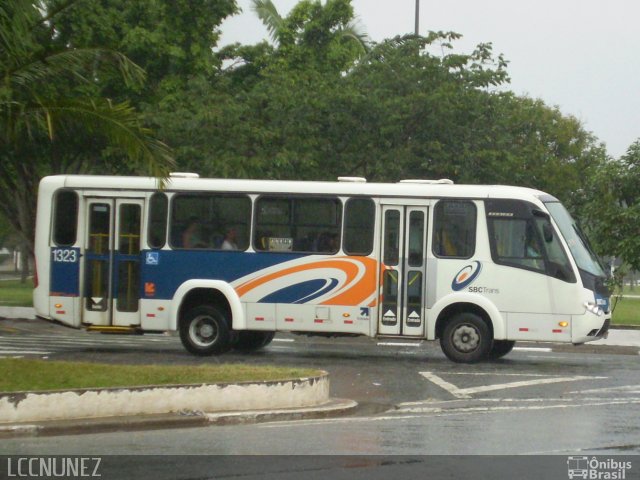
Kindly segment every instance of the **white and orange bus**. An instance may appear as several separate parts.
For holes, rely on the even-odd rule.
[[[602,266],[575,222],[559,201],[542,191],[506,186],[455,185],[449,180],[408,180],[393,184],[367,183],[364,179],[349,177],[330,182],[205,179],[193,174],[173,174],[161,189],[155,178],[63,175],[43,178],[39,191],[35,247],[38,283],[33,294],[36,315],[74,327],[103,331],[141,332],[178,331],[186,350],[198,355],[220,354],[231,349],[250,351],[266,346],[277,331],[327,336],[354,335],[439,340],[446,356],[461,363],[501,357],[510,351],[516,341],[547,341],[579,344],[606,336],[610,321],[609,295]]]

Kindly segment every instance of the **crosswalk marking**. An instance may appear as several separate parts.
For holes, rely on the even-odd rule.
[[[582,376],[572,376],[560,377],[552,375],[545,378],[537,378],[530,380],[526,380],[464,388],[461,388],[449,382],[432,372],[418,372],[425,378],[448,392],[455,397],[461,399],[470,399],[475,394],[515,388],[550,384],[566,382],[571,382],[589,380],[605,379],[608,377]],[[521,374],[520,376],[525,377],[530,376],[539,377],[539,374]],[[498,378],[503,375],[495,374]],[[466,375],[475,375],[471,372]]]
[[[22,355],[26,354],[39,355],[47,355],[53,352],[44,351],[28,350],[6,350],[2,347],[0,345],[0,355]]]
[[[131,337],[79,333],[75,335],[61,334],[48,335],[44,334],[28,335],[0,335],[0,358],[28,355],[37,356],[45,356],[57,353],[62,353],[82,349],[120,348],[125,349],[129,348],[170,347],[179,347],[179,338],[174,336],[139,336]]]

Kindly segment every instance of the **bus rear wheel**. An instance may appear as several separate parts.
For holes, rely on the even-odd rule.
[[[237,339],[233,346],[235,350],[246,353],[258,350],[264,347],[270,343],[274,337],[275,333],[274,332],[252,331],[238,331],[236,333]]]
[[[181,341],[186,350],[193,354],[202,356],[215,355],[223,353],[229,350],[231,346],[230,342],[231,338],[227,320],[225,316],[220,310],[213,306],[209,305],[201,305],[190,310],[185,314],[180,323],[179,330]]]
[[[503,357],[512,351],[515,345],[516,341],[500,340],[494,340],[492,349],[489,353],[488,358],[491,360],[495,360]]]
[[[487,359],[493,345],[493,342],[490,330],[485,321],[479,316],[470,312],[463,312],[455,315],[448,321],[445,327],[440,341],[443,352],[450,360],[460,363],[474,363]]]

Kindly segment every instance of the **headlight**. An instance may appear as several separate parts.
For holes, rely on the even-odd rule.
[[[587,311],[588,311],[598,316],[602,316],[604,313],[602,309],[595,303],[590,302],[586,302],[583,304]]]

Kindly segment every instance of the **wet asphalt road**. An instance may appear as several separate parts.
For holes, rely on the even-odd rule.
[[[474,365],[460,365],[449,362],[440,351],[438,343],[378,342],[368,339],[319,339],[281,335],[263,352],[247,355],[231,353],[218,358],[197,358],[186,353],[175,336],[110,336],[71,330],[41,321],[5,321],[0,322],[0,350],[12,355],[117,363],[194,364],[221,362],[292,365],[325,369],[331,374],[331,396],[355,399],[361,406],[345,417],[320,420],[138,432],[118,432],[47,438],[0,439],[0,449],[3,454],[42,454],[222,455],[231,454],[254,455],[329,454],[336,455],[535,454],[539,455],[640,454],[640,359],[636,350],[609,348],[598,349],[526,345],[499,361]]]

